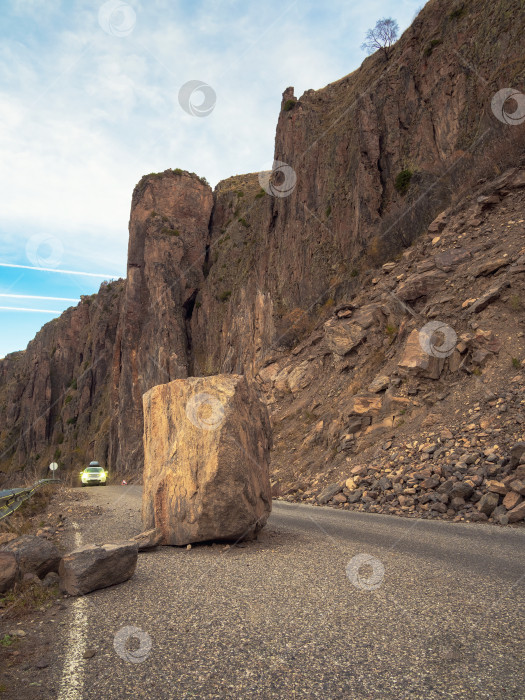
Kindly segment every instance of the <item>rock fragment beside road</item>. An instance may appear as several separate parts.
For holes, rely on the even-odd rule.
[[[18,537],[12,538],[7,542],[0,546],[0,592],[6,592],[16,581],[21,580],[27,575],[34,575],[42,579],[50,572],[57,572],[60,559],[60,553],[54,544],[43,538],[32,535],[25,535]]]
[[[74,596],[83,595],[95,590],[108,587],[128,580],[133,574],[137,565],[138,547],[138,542],[127,542],[119,544],[89,545],[72,552],[63,557],[59,564],[60,587],[62,592]]]

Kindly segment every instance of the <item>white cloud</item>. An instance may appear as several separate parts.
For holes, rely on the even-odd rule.
[[[40,16],[44,13],[49,14],[56,12],[60,8],[61,0],[11,0],[11,5],[15,13],[21,15],[28,14],[32,16]]]
[[[0,228],[6,232],[7,259],[12,260],[20,250],[20,234],[50,233],[61,239],[66,250],[64,264],[77,267],[79,261],[124,269],[130,201],[133,187],[143,173],[174,167],[186,168],[206,177],[213,183],[230,175],[259,169],[273,158],[273,143],[282,89],[294,84],[298,97],[305,89],[321,87],[357,67],[361,28],[375,23],[368,18],[386,14],[393,3],[376,2],[366,8],[338,0],[321,6],[308,0],[302,2],[249,4],[234,0],[208,0],[190,5],[163,0],[132,2],[138,21],[131,35],[121,38],[105,34],[98,24],[98,3],[76,0],[66,7],[57,0],[12,0],[17,15],[27,17],[27,32],[3,41],[0,50],[0,178],[4,204],[0,216]],[[211,116],[199,120],[182,112],[176,98],[181,85],[192,78],[206,81],[216,90],[217,104]],[[47,17],[46,34],[41,38],[34,28]],[[404,2],[403,12],[412,14],[417,3]]]

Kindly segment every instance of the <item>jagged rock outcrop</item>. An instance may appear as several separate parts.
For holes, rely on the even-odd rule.
[[[141,470],[143,461],[142,434],[143,430],[142,395],[154,386],[189,376],[192,366],[191,327],[190,323],[196,297],[204,282],[204,271],[208,242],[208,228],[213,202],[212,188],[196,176],[183,172],[169,171],[158,176],[147,176],[136,186],[132,199],[128,256],[128,273],[121,309],[115,345],[112,384],[112,410],[110,464],[119,471]]]
[[[449,211],[436,237],[435,225],[400,257],[362,276],[363,289],[326,313],[328,321],[320,320],[310,335],[283,357],[257,373],[270,407],[276,447],[272,455],[272,475],[276,492],[287,500],[308,502],[340,508],[409,516],[512,524],[524,521],[525,419],[523,396],[525,385],[525,336],[522,313],[525,296],[523,224],[525,220],[525,168],[511,168],[499,177],[482,183]],[[362,342],[343,358],[329,342],[333,329],[357,321],[365,308],[379,307],[384,318],[369,326]],[[407,279],[446,262],[447,272],[442,289],[431,288],[408,303],[399,298]],[[311,382],[294,394],[277,380],[322,359],[321,371],[315,372]],[[479,216],[479,198],[499,193],[498,202]],[[479,299],[485,302],[476,315],[467,312]],[[489,293],[496,285],[500,294]],[[474,273],[490,268],[486,275]]]
[[[379,53],[367,58],[358,70],[318,91],[309,90],[297,100],[291,87],[284,92],[276,133],[275,160],[287,164],[284,184],[276,179],[272,188],[256,174],[232,177],[212,190],[195,175],[176,170],[144,177],[135,190],[132,202],[127,280],[110,284],[42,329],[25,351],[0,360],[0,468],[11,473],[23,466],[42,467],[54,456],[71,469],[94,457],[117,472],[140,473],[142,466],[142,394],[155,385],[195,374],[240,373],[263,384],[271,407],[292,394],[300,403],[317,377],[348,377],[350,385],[365,377],[372,383],[392,343],[404,345],[414,329],[401,304],[409,304],[423,317],[434,318],[446,301],[450,276],[466,273],[484,287],[475,299],[465,298],[460,312],[474,320],[509,292],[508,280],[492,280],[506,270],[501,250],[488,267],[474,246],[436,244],[436,261],[422,260],[380,298],[359,299],[363,309],[351,309],[351,300],[369,283],[366,271],[389,260],[388,267],[378,273],[394,280],[393,258],[428,229],[437,239],[450,224],[452,210],[483,180],[490,181],[508,166],[517,165],[523,149],[523,126],[509,126],[496,118],[490,104],[496,91],[512,85],[523,91],[524,20],[520,2],[431,0],[396,44],[388,63]],[[513,189],[523,186],[508,179],[486,192],[481,185],[467,215],[452,234],[481,225]],[[373,418],[359,415],[345,432],[330,426],[338,415],[330,410],[308,440],[333,448],[334,431],[347,447],[352,444],[355,429]],[[403,400],[388,385],[380,414],[367,428],[380,430],[403,409]],[[525,265],[523,256],[515,256],[511,279],[518,280]],[[465,353],[455,352],[444,366],[464,366]],[[481,346],[468,358],[483,362],[491,351]],[[359,357],[366,357],[368,372],[359,367]],[[387,297],[394,288],[397,299]]]

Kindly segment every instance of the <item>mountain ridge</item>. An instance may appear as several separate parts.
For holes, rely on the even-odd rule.
[[[523,129],[500,123],[491,111],[491,98],[501,87],[524,84],[523,67],[523,24],[518,22],[520,3],[465,2],[461,6],[448,0],[431,0],[397,43],[387,64],[378,53],[366,59],[359,69],[318,91],[308,90],[297,100],[291,87],[284,91],[277,127],[274,159],[292,169],[297,181],[288,197],[267,194],[257,173],[231,177],[219,183],[213,192],[201,177],[177,169],[143,177],[132,196],[127,279],[112,283],[44,327],[25,351],[0,360],[0,414],[4,428],[0,436],[0,464],[6,480],[20,477],[56,458],[70,471],[95,456],[116,474],[140,475],[142,460],[142,394],[154,385],[185,376],[238,371],[259,382],[258,373],[293,352],[328,319],[334,307],[353,298],[371,279],[375,267],[399,254],[427,231],[436,216],[467,195],[481,176],[489,179],[518,162],[523,146]],[[402,172],[410,173],[407,191],[399,191],[395,183]]]

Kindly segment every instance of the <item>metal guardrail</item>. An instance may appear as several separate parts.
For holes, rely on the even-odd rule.
[[[0,520],[10,515],[20,507],[24,501],[28,500],[40,486],[50,483],[59,483],[61,479],[42,479],[34,484],[33,486],[4,490],[0,491]]]

